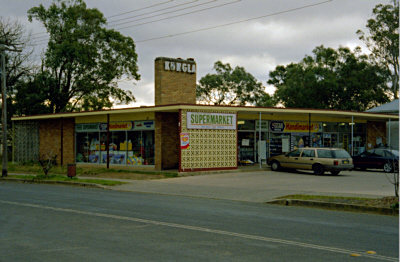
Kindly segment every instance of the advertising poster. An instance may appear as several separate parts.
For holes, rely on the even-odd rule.
[[[185,149],[189,148],[189,133],[182,133],[180,134],[181,142],[181,149]]]
[[[92,163],[99,163],[99,155],[89,155],[89,162]]]
[[[107,154],[103,154],[102,157],[102,163],[107,163]],[[112,162],[113,156],[113,154],[109,154],[109,164],[113,163]]]
[[[144,163],[144,161],[142,157],[138,156],[134,155],[136,156],[129,156],[127,160],[127,164],[130,165],[143,165]]]

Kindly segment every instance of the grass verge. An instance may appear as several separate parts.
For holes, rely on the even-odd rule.
[[[42,180],[49,181],[63,181],[74,182],[91,183],[103,185],[110,186],[125,184],[124,182],[111,180],[91,179],[80,179],[76,177],[69,178],[69,177],[61,175],[51,175],[47,178],[43,175],[37,175],[39,176],[31,175],[8,175],[8,177],[12,178],[16,178],[29,180],[36,181],[44,181]]]
[[[390,196],[376,199],[377,198],[367,198],[351,197],[331,196],[309,195],[296,194],[294,195],[290,195],[278,197],[277,199],[290,199],[310,201],[317,201],[335,203],[358,205],[387,208],[398,209],[399,207],[399,198]]]
[[[112,168],[108,169],[104,167],[82,167],[76,166],[76,175],[79,176],[92,175],[96,175],[100,177],[103,175],[106,177],[112,177],[113,174],[133,174],[148,175],[149,179],[158,178],[169,178],[178,177],[178,172],[170,172],[148,171],[142,171],[123,169],[118,169]],[[9,162],[8,165],[8,172],[12,173],[12,172],[16,173],[42,175],[43,171],[42,167],[36,162],[29,162],[21,164]],[[57,165],[50,170],[49,175],[66,175],[68,171],[68,166],[61,166]]]

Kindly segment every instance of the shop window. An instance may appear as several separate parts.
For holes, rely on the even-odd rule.
[[[366,128],[366,124],[360,123],[355,123],[353,127],[353,132],[357,132],[360,133],[365,132]]]
[[[142,136],[144,148],[144,154],[142,155],[144,162],[145,165],[153,165],[155,164],[154,157],[154,150],[155,146],[154,139],[154,131],[152,130],[150,131],[144,131],[142,132]]]
[[[77,133],[76,140],[77,145],[77,149],[76,162],[93,163],[100,163],[100,145],[99,136],[98,132],[87,132],[89,133],[83,132],[85,133]]]
[[[253,120],[239,120],[238,123],[238,130],[255,130],[255,121]]]
[[[339,123],[339,132],[350,132],[351,130],[350,124],[348,123]]]
[[[338,124],[336,123],[323,123],[323,132],[338,132]]]
[[[126,164],[126,150],[124,146],[123,147],[123,142],[126,141],[126,132],[124,131],[111,131],[113,132],[109,132],[109,164]],[[102,163],[107,163],[107,149],[105,145],[106,145],[107,141],[107,137],[106,133],[101,133],[101,138],[106,141],[102,141],[101,146],[101,157]]]

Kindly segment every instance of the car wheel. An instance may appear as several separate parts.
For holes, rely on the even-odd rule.
[[[333,175],[337,175],[341,172],[339,171],[331,171],[331,174]]]
[[[388,162],[384,164],[383,168],[384,172],[389,173],[391,173],[393,170],[393,165],[389,162]]]
[[[317,164],[313,166],[313,170],[315,175],[323,175],[325,171],[324,167],[322,165],[318,164]]]
[[[273,161],[271,165],[271,170],[274,171],[278,171],[280,168],[280,163],[277,161]]]

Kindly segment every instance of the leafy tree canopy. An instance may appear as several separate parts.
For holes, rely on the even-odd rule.
[[[362,41],[363,40],[371,52],[371,56],[377,64],[383,66],[387,71],[388,78],[391,85],[391,89],[394,97],[398,99],[399,81],[399,4],[398,0],[392,0],[393,5],[386,5],[378,4],[373,10],[373,15],[374,17],[368,20],[366,26],[366,32],[358,29],[357,33]]]
[[[337,50],[320,46],[313,50],[313,56],[307,56],[299,63],[292,63],[286,66],[278,66],[268,74],[270,78],[267,83],[276,87],[274,97],[278,103],[282,103],[285,107],[296,108],[307,108],[330,109],[363,111],[389,101],[386,88],[384,72],[379,66],[369,63],[368,56],[361,54],[361,48],[357,47],[353,53],[349,48],[341,47]]]
[[[28,12],[29,21],[35,19],[43,23],[50,37],[43,62],[41,71],[21,90],[41,88],[41,96],[32,99],[42,99],[42,104],[48,107],[50,112],[58,112],[110,108],[114,104],[128,103],[136,100],[131,92],[120,89],[117,81],[124,76],[131,80],[139,80],[137,61],[134,42],[131,37],[124,36],[118,32],[105,28],[106,20],[100,10],[88,8],[83,0],[73,0],[65,1],[57,0],[47,9],[42,5],[31,8]]]
[[[225,64],[219,61],[216,61],[213,69],[218,73],[214,74],[208,74],[200,79],[199,84],[196,89],[196,93],[197,101],[201,103],[217,105],[238,105],[243,106],[247,104],[262,106],[269,103],[271,104],[271,97],[267,94],[265,92],[261,82],[258,82],[256,78],[249,73],[242,67],[237,66],[234,70],[229,63]]]

